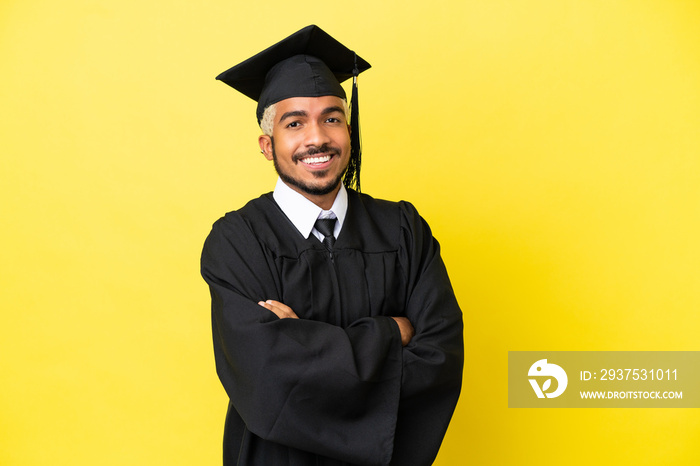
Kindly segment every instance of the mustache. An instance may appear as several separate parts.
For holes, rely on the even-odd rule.
[[[299,162],[303,158],[319,154],[340,155],[340,148],[328,144],[324,144],[320,146],[312,146],[307,150],[303,152],[295,153],[292,158],[293,162],[295,163]]]

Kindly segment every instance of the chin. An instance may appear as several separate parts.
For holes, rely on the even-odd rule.
[[[291,177],[284,173],[278,171],[278,174],[283,181],[289,185],[297,188],[304,193],[316,196],[322,196],[333,192],[339,185],[342,181],[342,174],[336,178],[326,183],[316,183],[310,184]]]
[[[273,165],[279,177],[288,185],[295,188],[305,194],[316,196],[322,196],[332,193],[341,183],[347,169],[347,164],[344,170],[335,177],[325,182],[317,178],[329,178],[329,169],[311,173],[314,179],[310,180],[301,180],[291,175],[283,170],[278,163],[275,151],[273,145]]]

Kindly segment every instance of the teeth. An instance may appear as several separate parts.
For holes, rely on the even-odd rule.
[[[314,164],[323,163],[329,161],[331,157],[330,155],[325,155],[327,156],[315,157],[309,157],[302,160],[304,163],[309,164]]]

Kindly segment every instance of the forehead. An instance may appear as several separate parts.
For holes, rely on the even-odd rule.
[[[278,120],[281,116],[288,112],[304,112],[310,115],[323,112],[330,108],[338,107],[342,113],[344,107],[342,98],[335,96],[324,96],[320,97],[295,97],[282,100],[276,104],[276,116]]]

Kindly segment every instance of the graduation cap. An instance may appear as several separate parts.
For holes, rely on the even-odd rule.
[[[266,107],[285,99],[295,97],[319,97],[331,95],[345,99],[346,95],[340,83],[353,77],[350,123],[351,127],[351,156],[348,168],[344,178],[345,185],[360,190],[359,177],[361,153],[360,145],[359,114],[357,91],[357,75],[370,68],[370,64],[317,26],[309,25],[259,53],[218,75],[216,79],[225,83],[258,102],[256,113],[258,124],[261,120]]]

